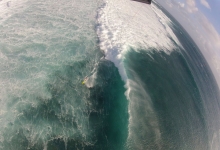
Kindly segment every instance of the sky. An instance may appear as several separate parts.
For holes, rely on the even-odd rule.
[[[164,0],[156,0],[159,4],[163,6],[166,10],[170,12],[172,16],[176,18],[178,21],[185,29],[188,32],[195,42],[200,49],[207,61],[214,75],[219,87],[220,87],[220,0]]]

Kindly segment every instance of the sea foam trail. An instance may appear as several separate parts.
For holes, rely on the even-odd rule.
[[[135,79],[135,81],[128,78],[125,67],[123,62],[125,58],[125,54],[129,49],[131,47],[137,50],[138,48],[147,50],[152,49],[165,52],[165,53],[170,54],[170,52],[178,47],[182,47],[179,41],[173,32],[169,25],[171,25],[171,21],[155,4],[149,5],[132,1],[122,0],[107,0],[103,6],[99,9],[98,14],[98,23],[97,32],[100,42],[100,47],[103,52],[104,50],[105,58],[113,62],[118,69],[123,81],[126,83],[125,87],[127,88],[126,95],[129,102],[129,127],[128,146],[133,149],[141,149],[141,147],[144,147],[144,140],[142,144],[140,143],[141,139],[138,139],[137,132],[141,128],[146,126],[138,114],[138,109],[142,106],[148,106],[147,110],[143,116],[149,118],[149,124],[148,128],[149,132],[153,132],[156,141],[157,148],[161,149],[160,144],[160,138],[161,138],[157,119],[153,109],[151,100],[148,94],[143,89],[139,83],[142,82]],[[140,98],[137,98],[134,93],[138,94],[145,100],[140,100]],[[134,143],[139,143],[135,145],[140,147],[130,147]]]

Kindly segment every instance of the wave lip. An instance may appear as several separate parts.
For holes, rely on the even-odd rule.
[[[105,58],[113,62],[119,69],[120,74],[122,78],[126,83],[127,77],[123,65],[124,54],[129,47],[147,49],[153,48],[159,51],[163,51],[169,53],[178,46],[182,47],[180,43],[170,27],[169,26],[172,22],[155,4],[149,5],[145,5],[133,1],[119,0],[112,0],[110,1],[105,1],[105,4],[99,9],[97,22],[98,24],[97,28],[97,32],[100,42],[100,46],[101,50],[105,52]]]

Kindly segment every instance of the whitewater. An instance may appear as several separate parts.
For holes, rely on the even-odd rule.
[[[134,149],[142,149],[144,146],[141,144],[146,144],[136,135],[141,131],[148,130],[147,128],[154,132],[156,138],[155,140],[158,146],[158,149],[162,149],[160,142],[161,142],[160,131],[157,118],[155,112],[153,108],[151,99],[147,92],[145,91],[143,86],[140,86],[141,80],[133,80],[128,78],[124,64],[125,54],[131,47],[136,50],[140,49],[144,49],[150,52],[147,54],[151,55],[151,51],[155,50],[158,51],[162,51],[168,54],[174,50],[178,50],[178,47],[183,47],[173,32],[170,26],[172,22],[154,3],[151,5],[143,5],[143,3],[138,3],[134,1],[119,0],[105,1],[101,8],[99,9],[98,14],[98,23],[97,32],[100,42],[100,49],[105,53],[105,59],[112,61],[118,69],[123,81],[125,82],[126,92],[126,96],[129,101],[129,128],[128,145]],[[145,106],[146,111],[141,116],[138,112],[141,106]],[[147,127],[145,123],[140,120],[146,120],[143,118],[149,118],[150,125]],[[144,137],[147,137],[148,132],[142,133]],[[130,145],[138,145],[134,147]]]
[[[120,64],[122,63],[123,55],[130,47],[150,49],[148,48],[154,48],[159,51],[161,50],[168,53],[174,49],[178,46],[182,47],[180,43],[169,26],[169,24],[172,24],[171,20],[158,8],[154,4],[150,5],[145,5],[132,1],[120,0],[122,1],[108,1],[104,2],[103,6],[99,9],[98,14],[98,21],[97,33],[100,40],[100,48],[104,51],[106,59],[113,61],[115,65],[119,68],[122,79],[126,81],[126,76],[125,72],[123,68]]]
[[[73,0],[45,0],[15,0],[11,1],[1,0],[0,5],[0,123],[0,150],[12,150],[37,149],[52,150],[56,149],[63,150],[80,149],[89,150],[93,149],[126,150],[161,150],[165,149],[174,150],[218,150],[220,140],[219,129],[220,119],[219,90],[213,75],[206,61],[195,44],[183,28],[155,1],[150,5],[128,0],[98,0],[94,1],[86,0],[77,1]]]

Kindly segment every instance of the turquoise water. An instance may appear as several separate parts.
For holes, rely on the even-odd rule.
[[[150,56],[144,52],[138,53],[131,51],[128,55],[128,60],[126,61],[130,69],[129,74],[131,78],[135,77],[141,79],[140,85],[147,91],[151,100],[153,112],[157,114],[150,116],[141,118],[142,123],[144,121],[145,128],[141,129],[146,131],[145,136],[145,143],[140,142],[148,149],[208,149],[208,135],[204,116],[205,114],[202,104],[202,100],[200,96],[199,91],[189,67],[184,58],[180,53],[174,52],[169,55],[162,53],[152,53]],[[150,117],[155,117],[155,121],[157,118],[158,129],[160,132],[160,138],[157,137],[156,132],[152,132],[155,125],[150,124],[149,120],[153,118]],[[146,110],[143,105],[138,115],[144,114]],[[135,61],[135,64],[131,63]],[[139,66],[137,62],[139,62]]]
[[[202,55],[198,48],[189,36],[179,24],[174,20],[175,24],[171,25],[174,32],[183,46],[184,50],[180,47],[168,54],[162,51],[158,52],[158,50],[154,49],[147,50],[143,49],[136,50],[132,48],[126,53],[125,61],[128,78],[144,89],[148,95],[146,98],[144,91],[133,90],[133,95],[134,99],[138,99],[139,104],[133,104],[133,107],[137,107],[136,111],[138,118],[134,120],[137,122],[134,128],[133,126],[134,133],[138,133],[138,136],[129,140],[131,149],[174,149],[193,150],[198,149],[202,150],[213,149],[218,149],[219,137],[218,133],[219,129],[219,89],[212,73],[205,59]],[[150,108],[145,106],[143,101],[148,101]]]
[[[121,150],[125,149],[136,150],[165,150],[212,150],[219,149],[218,143],[220,142],[219,133],[219,90],[208,64],[193,41],[180,25],[164,10],[154,3],[150,8],[138,7],[149,11],[148,16],[160,32],[161,37],[167,35],[166,39],[157,40],[157,30],[146,27],[146,39],[153,37],[153,41],[140,41],[139,45],[144,43],[149,46],[135,46],[135,42],[125,46],[126,42],[140,40],[139,35],[133,35],[131,22],[124,28],[119,28],[115,25],[108,27],[107,22],[111,22],[111,14],[115,8],[109,9],[109,14],[105,12],[105,8],[110,8],[111,3],[85,0],[79,1],[63,0],[65,1],[23,1],[11,2],[8,7],[6,1],[1,1],[0,6],[4,12],[0,12],[0,97],[0,126],[0,150],[23,150],[27,149],[34,150],[64,150],[83,149],[87,150],[96,149]],[[122,20],[114,21],[123,26],[126,19],[118,13]],[[172,22],[167,22],[164,16],[168,16]],[[139,17],[132,14],[132,18]],[[109,32],[111,28],[116,30]],[[85,84],[82,83],[86,77]]]

